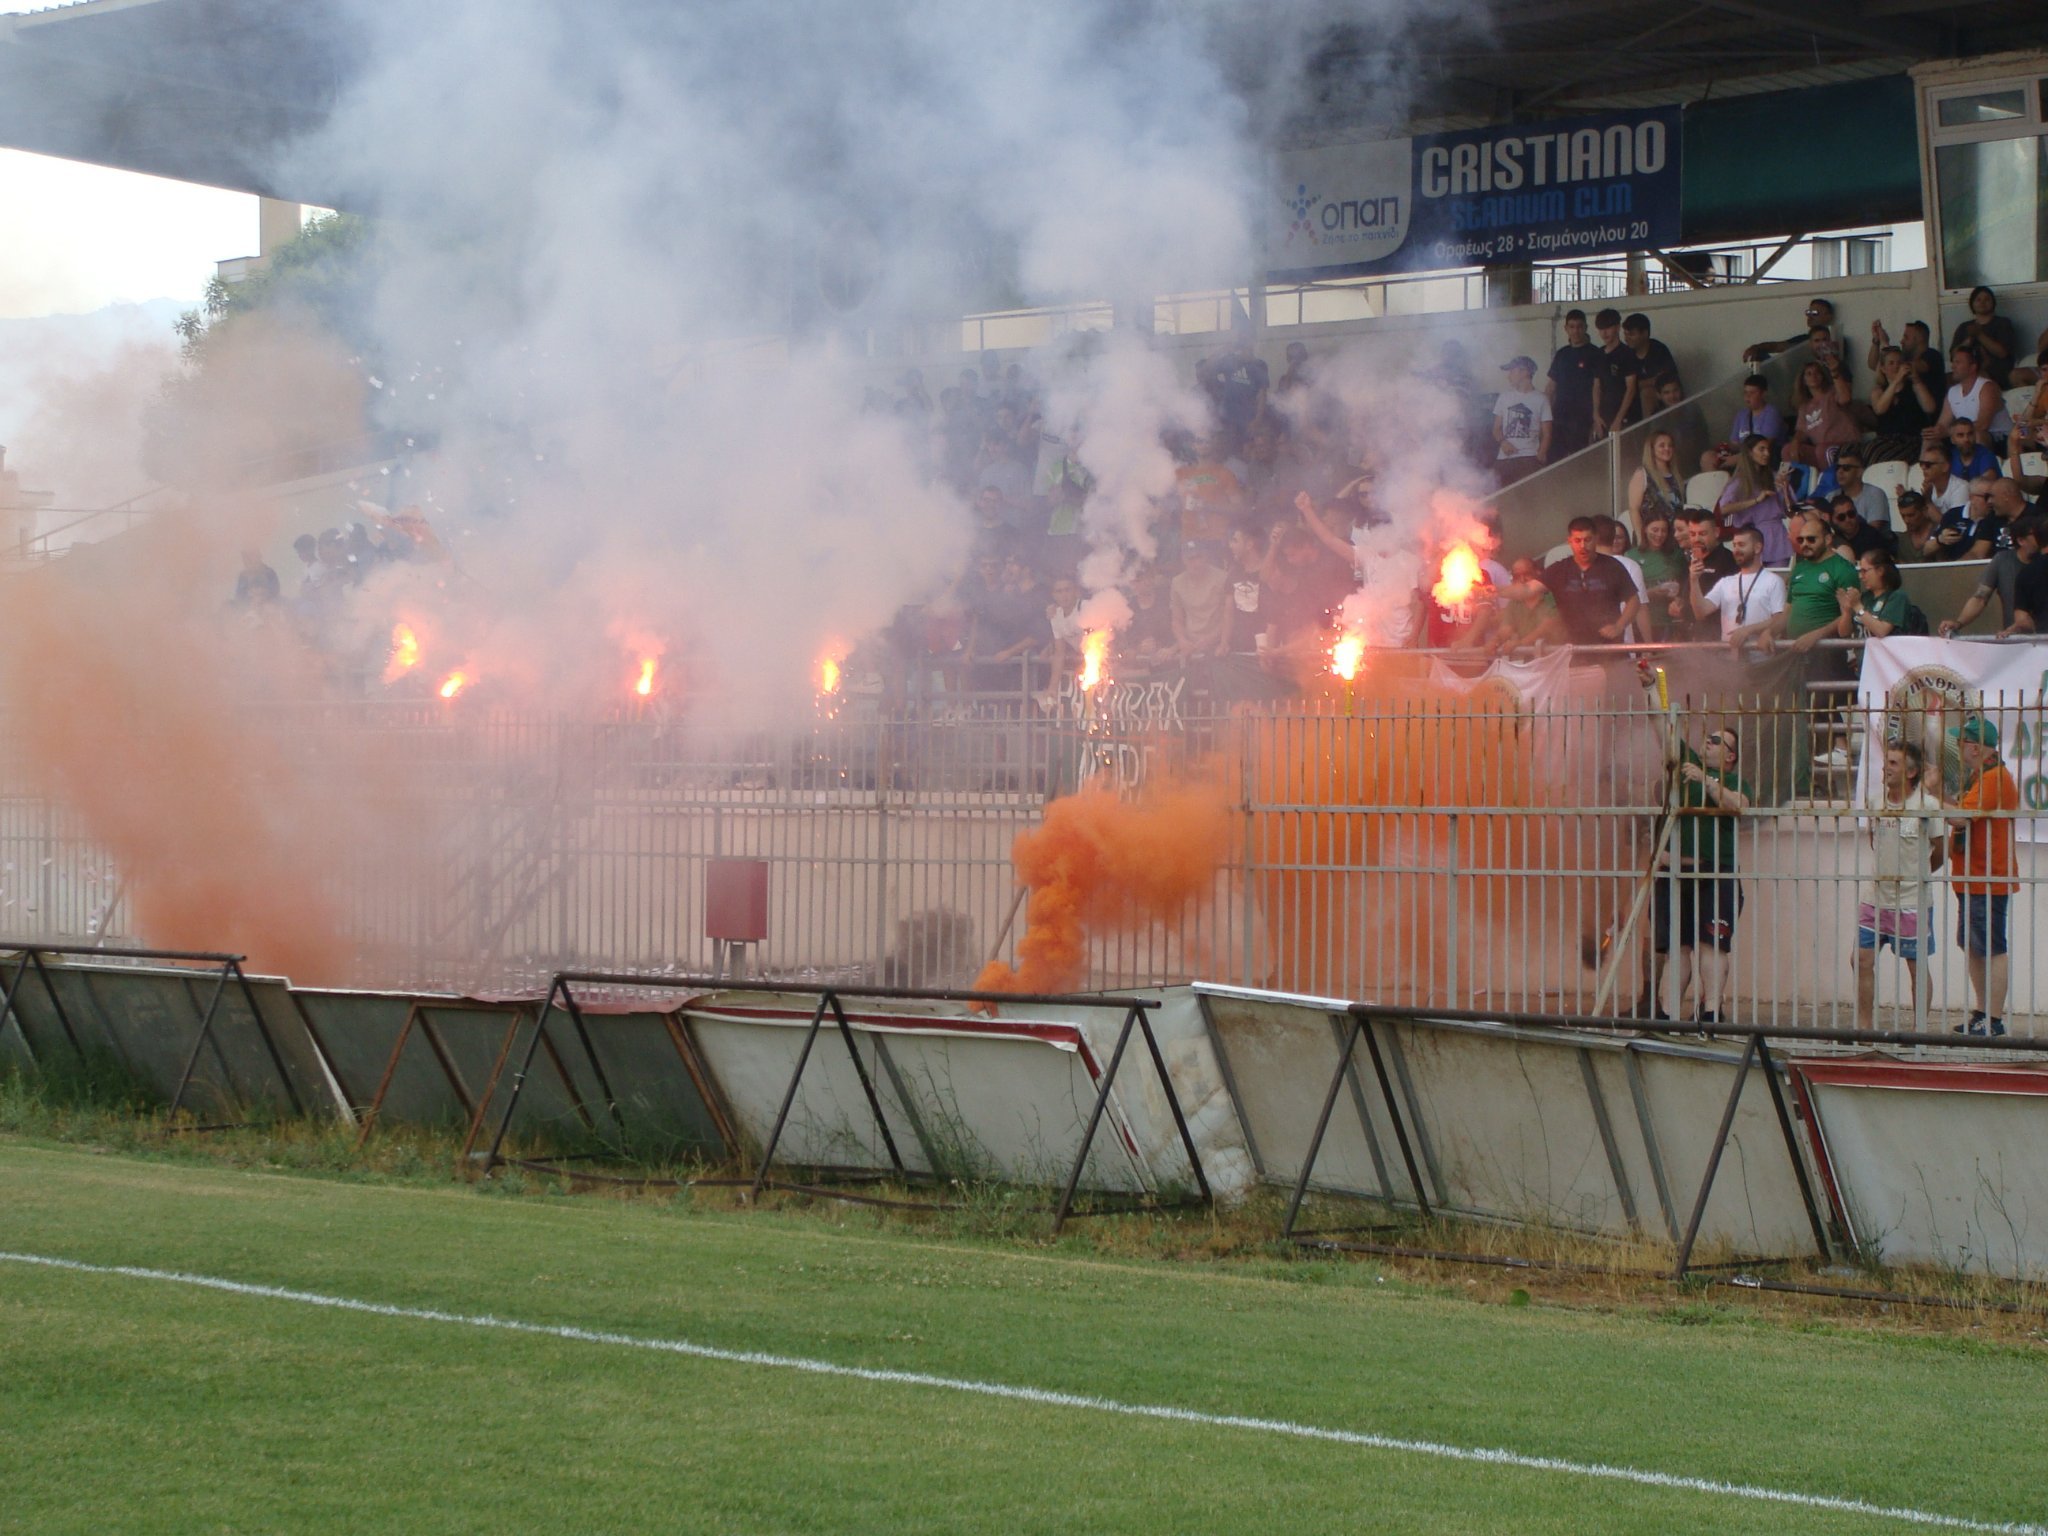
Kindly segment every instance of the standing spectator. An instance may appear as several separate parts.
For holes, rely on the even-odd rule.
[[[1711,431],[1700,405],[1685,400],[1682,384],[1675,375],[1664,374],[1650,382],[1655,403],[1651,409],[1659,418],[1660,429],[1669,431],[1675,440],[1677,464],[1688,474],[1695,464],[1703,468],[1713,467],[1715,456],[1708,446],[1711,440]]]
[[[1951,424],[1958,419],[1972,420],[1977,426],[1978,435],[1996,445],[2003,442],[2012,425],[1999,386],[1982,373],[1981,356],[1973,345],[1966,343],[1952,349],[1949,355],[1952,380],[1944,398],[1943,408],[1934,425],[1926,430],[1924,441],[1937,444],[1946,438]]]
[[[1995,724],[1981,715],[1972,715],[1958,730],[1966,786],[1957,799],[1943,803],[1960,814],[1951,835],[1951,868],[1958,899],[1958,944],[1963,953],[1976,1008],[1956,1033],[2003,1035],[2009,964],[2008,952],[2009,902],[2016,889],[2015,816],[2021,805],[2017,784],[1999,757],[2000,738]]]
[[[1772,634],[1785,636],[1793,652],[1811,657],[1807,679],[1815,681],[1837,681],[1849,675],[1846,658],[1840,650],[1815,654],[1821,640],[1847,638],[1851,627],[1836,593],[1846,589],[1856,593],[1859,584],[1855,566],[1830,549],[1830,532],[1825,517],[1811,512],[1802,514],[1791,524],[1795,557],[1786,574],[1786,608],[1772,622]]]
[[[1984,375],[2002,391],[2008,387],[2020,347],[2018,335],[2011,321],[1997,313],[1997,297],[1990,287],[1978,286],[1970,293],[1968,302],[1971,318],[1959,324],[1950,337],[1950,347],[1972,346],[1980,358]]]
[[[1236,653],[1253,654],[1259,647],[1258,637],[1265,633],[1270,619],[1264,612],[1262,573],[1268,561],[1269,551],[1265,533],[1254,524],[1238,524],[1229,534],[1231,621],[1231,650]]]
[[[1608,307],[1597,314],[1594,321],[1602,354],[1596,362],[1596,413],[1594,427],[1594,439],[1618,433],[1630,420],[1640,383],[1638,361],[1634,352],[1620,337],[1621,317],[1617,310]]]
[[[1514,589],[1516,600],[1534,603],[1546,591],[1555,601],[1567,641],[1575,645],[1611,644],[1621,640],[1640,608],[1635,577],[1619,561],[1597,549],[1596,520],[1583,516],[1572,519],[1568,526],[1570,555],[1545,568],[1533,583]]]
[[[1652,337],[1650,321],[1643,313],[1629,315],[1622,325],[1622,339],[1634,356],[1634,381],[1637,387],[1631,398],[1626,419],[1628,423],[1644,421],[1658,409],[1653,391],[1653,382],[1666,375],[1678,380],[1680,374],[1674,357],[1666,345]]]
[[[1802,366],[1794,391],[1794,427],[1786,457],[1822,472],[1831,468],[1833,452],[1861,440],[1862,431],[1849,410],[1854,396],[1848,379],[1838,363],[1825,364],[1815,361]]]
[[[1639,626],[1647,626],[1651,640],[1661,641],[1671,639],[1673,627],[1671,607],[1684,593],[1689,562],[1687,554],[1676,543],[1674,515],[1658,509],[1643,518],[1643,540],[1635,555],[1644,581],[1647,600]]]
[[[298,535],[293,542],[293,550],[302,563],[295,598],[302,603],[310,602],[321,581],[317,539],[312,533]]]
[[[1674,1005],[1682,1011],[1696,952],[1699,960],[1696,1022],[1709,1031],[1719,1026],[1727,1006],[1731,978],[1728,957],[1743,902],[1736,874],[1737,818],[1750,808],[1756,791],[1739,775],[1739,734],[1727,726],[1706,734],[1698,751],[1681,741],[1672,859],[1653,888],[1652,959],[1639,1012],[1655,1020],[1668,1018],[1660,1006],[1665,958],[1675,949],[1678,956]]]
[[[1133,579],[1130,620],[1115,634],[1118,671],[1132,677],[1146,676],[1171,666],[1177,647],[1166,580],[1156,563],[1142,566]]]
[[[1756,529],[1761,540],[1766,565],[1776,566],[1788,563],[1792,550],[1785,527],[1788,510],[1784,477],[1775,466],[1773,444],[1765,437],[1754,435],[1743,440],[1728,484],[1723,490],[1716,506],[1729,532],[1745,527]]]
[[[1880,489],[1864,482],[1865,453],[1859,446],[1841,449],[1835,460],[1836,496],[1848,496],[1865,522],[1889,529],[1892,523],[1890,498]]]
[[[1517,356],[1502,367],[1508,375],[1508,388],[1497,393],[1493,410],[1492,436],[1496,446],[1496,477],[1503,488],[1525,478],[1548,461],[1554,431],[1549,398],[1533,389],[1535,362],[1527,356]]]
[[[1372,605],[1373,627],[1369,643],[1386,648],[1404,648],[1413,644],[1421,629],[1421,561],[1403,538],[1381,535],[1364,523],[1354,527],[1348,544],[1336,534],[1305,492],[1295,503],[1309,529],[1340,561],[1346,558],[1359,586],[1375,594]]]
[[[1564,318],[1566,345],[1556,350],[1546,376],[1545,390],[1550,400],[1554,427],[1553,439],[1558,457],[1567,456],[1590,444],[1595,439],[1594,425],[1600,413],[1601,349],[1589,340],[1587,318],[1583,310],[1573,308]]]
[[[260,550],[251,548],[240,551],[242,567],[236,578],[231,606],[244,609],[267,607],[281,600],[281,585],[278,573],[264,561]]]
[[[1981,476],[1998,476],[2003,473],[1997,455],[1981,442],[1975,423],[1967,419],[1958,419],[1950,424],[1948,436],[1951,472],[1965,480],[1974,480]]]
[[[1286,367],[1273,389],[1274,396],[1284,400],[1298,393],[1306,393],[1313,390],[1315,382],[1308,349],[1304,343],[1290,342],[1285,349]]]
[[[2042,578],[2048,575],[2048,568],[2040,559],[2047,521],[2036,514],[2017,519],[2012,527],[2011,546],[1994,554],[1979,584],[1954,618],[1942,620],[1937,630],[1942,637],[1950,637],[1976,621],[1995,593],[2001,605],[2002,623],[1996,638],[2005,639],[2024,634],[2048,631],[2031,610],[2026,598],[2038,589],[2048,587]]]
[[[1852,563],[1868,552],[1881,551],[1890,559],[1895,553],[1898,538],[1887,522],[1881,525],[1868,522],[1852,497],[1838,489],[1828,504],[1834,548]]]
[[[1210,399],[1219,426],[1235,435],[1242,435],[1263,412],[1270,381],[1269,367],[1247,347],[1236,347],[1195,364],[1198,385]]]
[[[1628,486],[1626,503],[1633,526],[1639,532],[1645,528],[1649,516],[1656,511],[1672,517],[1686,505],[1684,472],[1676,438],[1672,432],[1660,429],[1651,433],[1644,443],[1641,463],[1632,475]]]
[[[1540,583],[1540,568],[1535,560],[1525,557],[1515,561],[1510,570],[1510,583],[1492,596],[1491,607],[1480,611],[1470,643],[1489,646],[1496,655],[1505,655],[1517,649],[1539,646],[1564,639],[1555,601]],[[1522,600],[1514,594],[1534,590],[1539,594],[1533,602]]]
[[[1908,562],[1922,562],[1932,557],[1927,552],[1939,527],[1940,515],[1920,491],[1902,490],[1898,499],[1898,521],[1900,534],[1899,559]]]
[[[1732,553],[1734,572],[1712,581],[1706,561],[1696,549],[1689,567],[1687,597],[1693,618],[1700,622],[1718,620],[1719,636],[1738,655],[1768,653],[1768,635],[1787,604],[1784,579],[1764,566],[1761,541],[1755,528],[1743,528],[1736,533]]]
[[[1887,345],[1880,351],[1869,399],[1877,434],[1870,451],[1874,462],[1911,461],[1929,428],[1940,417],[1939,396],[1924,375],[1912,368],[1903,349]]]
[[[1171,582],[1170,597],[1176,652],[1184,659],[1219,656],[1228,652],[1231,626],[1229,580],[1217,562],[1213,545],[1203,540],[1189,540],[1183,544],[1183,569]]]
[[[1932,876],[1944,862],[1945,830],[1940,800],[1924,788],[1924,759],[1920,748],[1909,741],[1885,746],[1880,787],[1867,820],[1867,836],[1873,851],[1874,877],[1862,886],[1856,958],[1856,1028],[1874,1029],[1875,965],[1878,949],[1891,946],[1906,965],[1913,999],[1915,1028],[1923,1027],[1929,1003],[1929,977],[1919,962],[1934,951]]]
[[[1856,639],[1878,638],[1907,633],[1913,606],[1903,590],[1896,563],[1888,551],[1875,548],[1859,556],[1855,563],[1860,592],[1838,589],[1836,597]]]
[[[1084,633],[1079,619],[1082,591],[1078,580],[1070,573],[1062,572],[1051,581],[1050,601],[1043,610],[1044,629],[1041,633],[1040,656],[1050,659],[1055,681],[1065,675],[1071,657],[1078,657]]]
[[[1176,487],[1181,506],[1180,526],[1182,539],[1220,544],[1243,513],[1245,496],[1240,478],[1229,463],[1229,445],[1222,433],[1212,433],[1202,439],[1195,461],[1176,470]]]
[[[1691,569],[1696,565],[1703,571],[1696,583],[1702,593],[1712,592],[1717,582],[1738,571],[1738,561],[1723,540],[1723,530],[1718,516],[1709,509],[1689,507],[1681,514],[1677,525],[1680,535],[1678,542],[1687,564],[1680,591],[1666,608],[1671,621],[1671,639],[1695,642],[1719,637],[1711,618],[1696,617],[1689,595],[1695,582]]]

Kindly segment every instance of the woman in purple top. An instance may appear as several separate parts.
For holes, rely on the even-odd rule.
[[[1785,524],[1788,509],[1784,488],[1774,465],[1775,449],[1769,438],[1753,434],[1743,440],[1732,467],[1732,477],[1716,504],[1727,531],[1751,527],[1760,537],[1765,565],[1775,567],[1788,564],[1792,555]]]

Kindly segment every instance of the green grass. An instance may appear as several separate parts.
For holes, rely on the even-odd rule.
[[[0,1249],[187,1271],[370,1300],[947,1375],[1643,1468],[2005,1521],[2043,1518],[2048,1361],[2038,1347],[1805,1331],[1706,1306],[1674,1317],[1475,1305],[1350,1264],[1222,1265],[1107,1261],[1077,1249],[983,1245],[902,1231],[869,1217],[717,1213],[670,1205],[266,1173],[0,1140]],[[43,1532],[333,1530],[991,1531],[1838,1532],[1911,1527],[1857,1516],[1275,1437],[317,1308],[133,1279],[0,1266],[0,1529]]]

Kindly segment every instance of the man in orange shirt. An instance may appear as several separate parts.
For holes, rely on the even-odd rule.
[[[2014,815],[2021,806],[2015,778],[1999,759],[2000,737],[1994,723],[1979,714],[1966,719],[1959,732],[1960,753],[1968,785],[1951,806],[1965,815],[1951,835],[1953,879],[1958,898],[1958,944],[1963,952],[1976,1007],[1956,1033],[2006,1035],[2003,1013],[2009,981],[2008,910],[2012,894],[2017,890]]]

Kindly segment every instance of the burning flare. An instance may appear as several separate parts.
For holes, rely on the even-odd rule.
[[[1106,674],[1106,659],[1111,633],[1107,628],[1086,631],[1081,646],[1083,663],[1079,681],[1084,692],[1091,692],[1100,684],[1109,680]]]
[[[441,684],[438,691],[441,698],[445,700],[453,700],[468,684],[471,678],[463,671],[459,670],[450,674]]]
[[[1481,569],[1477,557],[1470,544],[1459,542],[1451,547],[1443,559],[1440,578],[1432,590],[1432,597],[1440,607],[1456,608],[1466,601],[1481,578]]]
[[[641,698],[648,698],[653,694],[657,667],[657,658],[649,656],[641,658],[637,679],[633,685],[633,691]]]
[[[820,656],[817,666],[817,682],[819,694],[829,696],[839,693],[842,681],[842,662],[846,648],[833,641]]]
[[[1363,657],[1365,642],[1362,635],[1354,631],[1347,631],[1332,645],[1330,669],[1335,676],[1348,683],[1355,679]]]
[[[413,670],[421,660],[421,648],[415,631],[406,623],[400,621],[393,628],[387,665],[383,673],[383,681],[388,685]]]

